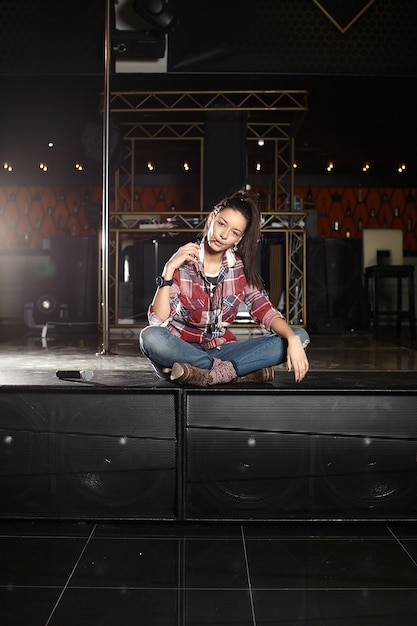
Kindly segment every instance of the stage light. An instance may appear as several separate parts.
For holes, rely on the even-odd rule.
[[[42,295],[39,299],[38,297],[37,306],[39,311],[43,313],[52,313],[56,308],[56,301],[54,297],[50,295]]]
[[[168,0],[134,0],[132,7],[135,12],[146,20],[151,24],[165,31],[168,31],[173,29],[177,21],[173,10]]]

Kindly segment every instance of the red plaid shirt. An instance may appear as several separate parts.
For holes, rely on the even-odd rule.
[[[147,314],[150,325],[164,325],[175,335],[190,343],[200,343],[205,350],[213,348],[225,342],[237,341],[229,326],[236,318],[241,301],[245,303],[253,320],[266,330],[271,332],[271,325],[274,319],[279,318],[283,319],[283,315],[274,307],[265,293],[247,283],[242,260],[233,254],[223,256],[223,261],[215,287],[211,290],[209,281],[204,273],[203,264],[198,261],[185,263],[173,273],[173,283],[170,289],[170,314],[167,320],[162,320],[157,317],[151,305]]]

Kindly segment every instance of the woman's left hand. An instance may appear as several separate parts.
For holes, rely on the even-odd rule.
[[[309,363],[306,354],[299,337],[295,335],[288,337],[287,362],[287,369],[294,372],[294,377],[296,382],[301,382],[306,375],[309,369]]]

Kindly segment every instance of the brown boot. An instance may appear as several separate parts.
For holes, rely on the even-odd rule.
[[[249,373],[246,375],[233,379],[232,383],[245,383],[249,382],[254,383],[263,383],[272,381],[274,377],[274,369],[271,367],[267,367]]]
[[[192,385],[203,387],[208,386],[211,382],[209,379],[210,370],[201,369],[186,363],[174,363],[171,373],[170,378],[171,381],[181,383],[179,384]]]

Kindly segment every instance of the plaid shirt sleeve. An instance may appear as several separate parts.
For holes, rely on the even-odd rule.
[[[270,332],[272,323],[276,318],[284,319],[284,317],[272,304],[265,292],[258,291],[258,289],[247,284],[245,290],[245,301],[249,309],[252,319],[266,330]]]

